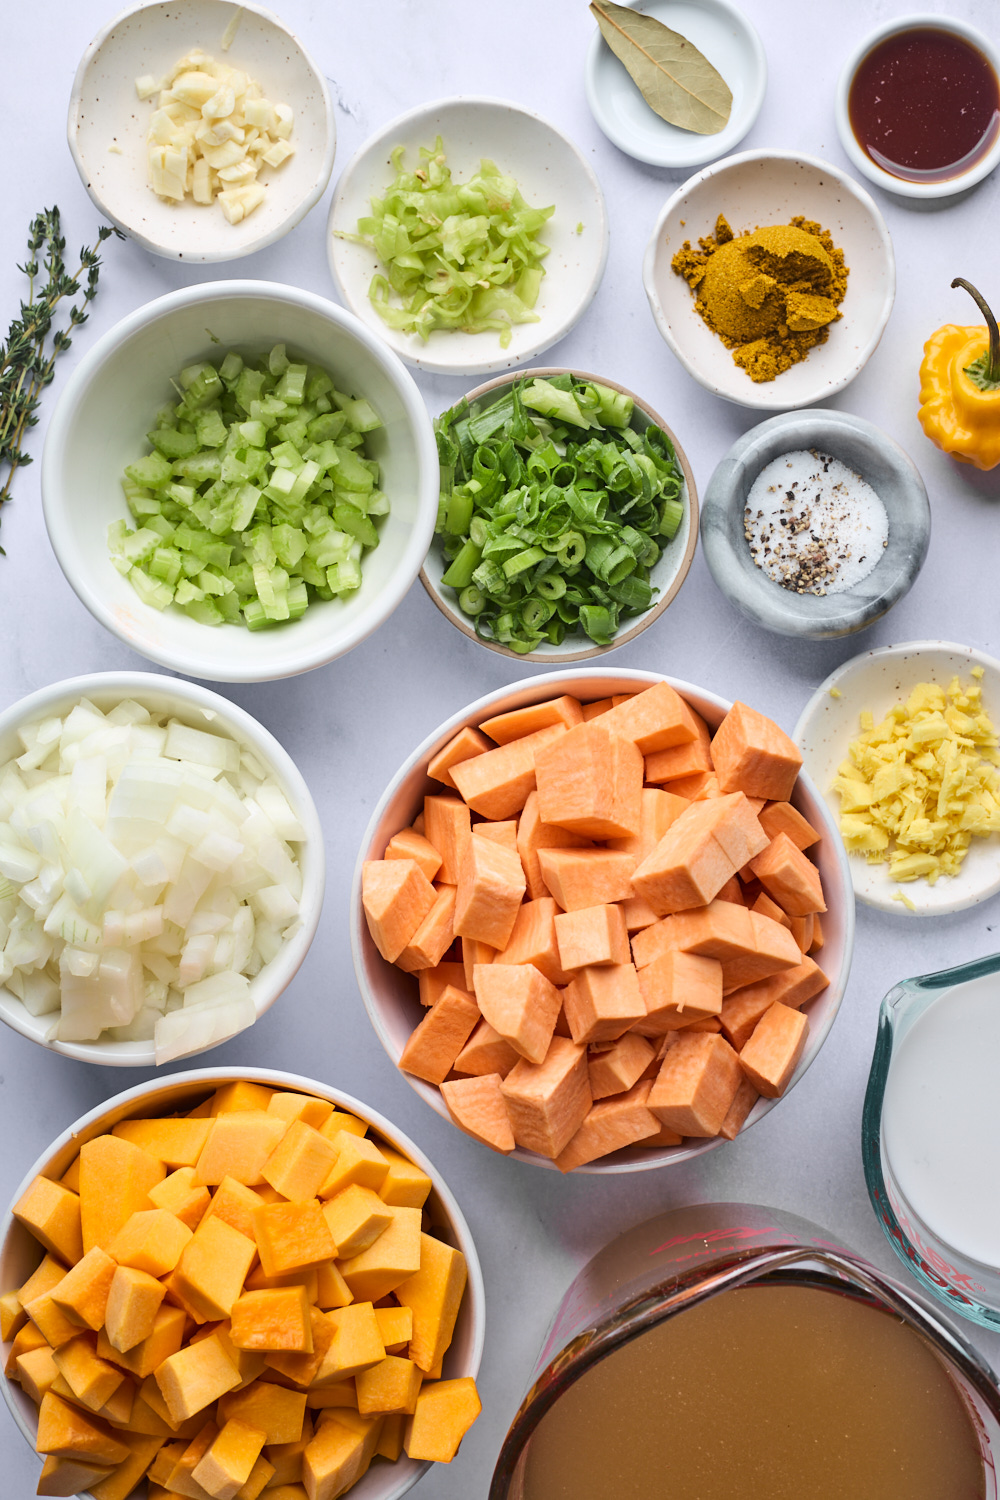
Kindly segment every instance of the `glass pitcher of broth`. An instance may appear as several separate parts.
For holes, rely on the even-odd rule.
[[[883,999],[863,1114],[861,1150],[871,1203],[894,1252],[925,1288],[952,1311],[983,1325],[1000,1328],[1000,1194],[994,1190],[997,1122],[997,1059],[1000,1055],[1000,955],[899,983]]]
[[[504,1441],[488,1500],[671,1500],[925,1500],[998,1500],[994,1457],[1000,1450],[1000,1386],[984,1360],[933,1309],[806,1221],[783,1211],[742,1204],[713,1204],[669,1211],[627,1232],[595,1256],[570,1285],[533,1371],[532,1384]]]

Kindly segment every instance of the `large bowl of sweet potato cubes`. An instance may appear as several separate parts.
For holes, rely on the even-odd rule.
[[[361,847],[352,896],[352,941],[358,979],[372,1023],[390,1057],[431,1107],[482,1144],[522,1160],[567,1171],[629,1172],[683,1161],[732,1139],[773,1108],[813,1061],[833,1024],[849,974],[855,922],[850,873],[831,813],[801,768],[801,755],[786,733],[759,711],[652,672],[576,670],[531,678],[482,698],[441,726],[402,766],[375,811]]]
[[[125,1500],[145,1481],[148,1499],[255,1500],[259,1494],[328,1500],[349,1490],[359,1500],[398,1500],[436,1460],[449,1462],[480,1409],[475,1383],[484,1337],[483,1284],[475,1247],[458,1205],[431,1162],[390,1122],[349,1096],[304,1078],[266,1070],[199,1070],[128,1090],[75,1123],[33,1167],[8,1214],[0,1243],[0,1324],[6,1358],[3,1394],[18,1426],[43,1458],[38,1494]]]

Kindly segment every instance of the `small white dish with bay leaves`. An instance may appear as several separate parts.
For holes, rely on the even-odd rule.
[[[745,14],[729,0],[640,0],[629,8],[662,23],[685,38],[713,65],[730,89],[732,100],[729,116],[722,128],[713,134],[701,134],[668,122],[652,108],[627,70],[602,37],[600,29],[595,30],[587,54],[585,69],[586,100],[598,125],[615,146],[632,157],[655,166],[685,169],[697,167],[731,153],[755,124],[763,102],[767,81],[767,61],[759,37]]]
[[[735,706],[699,687],[647,671],[581,669],[546,673],[492,692],[451,717],[409,755],[378,803],[362,841],[351,893],[351,940],[357,978],[372,1025],[390,1058],[429,1107],[478,1140],[534,1166],[608,1175],[678,1164],[712,1150],[777,1106],[817,1056],[835,1020],[850,971],[855,914],[847,861],[832,815],[806,775],[795,773],[800,761],[786,734],[751,708],[733,714],[728,735],[713,735]],[[753,815],[745,825],[761,854],[780,844],[763,801],[719,794],[719,781],[708,771],[676,776],[689,765],[723,763],[723,744],[738,724],[750,724],[781,751],[783,816],[808,846],[790,855],[825,901],[821,924],[785,928],[739,857],[749,884],[733,878],[723,895],[724,871],[712,860],[715,897],[705,905],[706,887],[679,899],[684,909],[660,920],[643,901],[628,908],[636,857],[671,840],[669,864],[679,849],[678,820]],[[439,948],[456,926],[471,927],[458,912],[458,888],[441,883],[419,938],[410,920],[410,946],[388,962],[372,937],[372,895],[388,872],[387,886],[427,879],[407,850],[432,855],[432,874],[445,867],[420,827],[443,843],[442,828],[470,829],[470,805],[485,806],[464,770],[479,784],[516,765],[522,769],[507,785],[513,797],[464,842],[459,831],[452,851],[479,845],[469,866],[485,859],[505,868],[506,888],[492,887],[514,926],[502,952],[475,939],[429,952],[430,929]],[[635,762],[635,789],[648,816],[640,836],[599,845],[540,821],[534,762],[577,734],[573,748],[622,738],[599,730],[604,711],[636,714],[625,723],[645,743],[674,739],[664,720],[676,712],[697,738],[643,756],[635,739],[616,753]],[[647,1092],[661,1083],[675,1045],[688,1062],[697,1053],[692,1077],[716,1076],[715,1118],[671,1122],[650,1113],[666,1101]],[[779,1087],[746,1090],[753,1040],[780,991],[787,1001],[772,1018],[799,1031]],[[621,946],[605,948],[592,967],[577,948],[571,973],[562,970],[564,921],[572,938],[581,914],[604,917]],[[686,1020],[670,1011],[674,982],[701,1034],[683,1034]],[[694,1018],[696,975],[718,988]],[[638,728],[652,702],[662,717],[649,739]],[[596,896],[587,882],[607,875],[623,883]],[[562,900],[546,884],[542,865],[548,855]],[[526,1030],[517,1023],[518,999],[527,985]],[[546,726],[526,739],[525,714]],[[579,867],[585,884],[570,889],[568,870]],[[498,1023],[493,1027],[481,1016],[473,992]],[[643,775],[670,778],[640,791]],[[686,953],[668,953],[657,950],[676,941]],[[735,959],[736,968],[725,971],[718,953]],[[463,746],[469,754],[464,767],[454,757]],[[660,840],[658,818],[666,818],[666,837]],[[582,773],[563,785],[593,781]],[[627,1008],[607,999],[616,990]],[[697,1125],[681,1138],[682,1123]]]
[[[982,704],[994,725],[1000,725],[1000,661],[972,647],[941,641],[925,641],[895,644],[853,657],[824,680],[806,703],[792,736],[835,826],[841,825],[841,796],[832,786],[860,731],[860,713],[870,711],[877,727],[896,705],[904,704],[918,684],[936,684],[946,691],[954,678],[966,686],[976,681],[972,670],[981,671]],[[849,854],[848,863],[856,897],[871,907],[903,917],[949,915],[986,901],[1000,892],[1000,833],[973,838],[957,875],[939,877],[932,886],[924,877],[897,883],[890,875],[888,863],[869,864],[862,852]]]

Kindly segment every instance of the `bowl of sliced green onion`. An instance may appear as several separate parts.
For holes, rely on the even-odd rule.
[[[687,576],[698,540],[698,497],[690,464],[663,418],[623,386],[602,377],[561,369],[531,368],[518,377],[502,376],[479,387],[435,420],[442,479],[435,536],[419,576],[441,612],[468,637],[503,655],[558,664],[591,658],[631,642],[664,612]]]
[[[414,582],[430,543],[438,501],[438,467],[431,421],[413,379],[395,355],[350,313],[302,289],[265,282],[233,281],[204,284],[168,294],[131,313],[89,350],[70,378],[53,413],[42,463],[43,508],[50,539],[66,578],[94,617],[139,654],[187,676],[229,682],[274,680],[310,670],[350,651],[386,620]]]

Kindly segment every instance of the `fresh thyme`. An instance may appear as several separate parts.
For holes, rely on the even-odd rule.
[[[6,476],[0,488],[0,509],[10,497],[13,474],[33,460],[23,447],[28,430],[35,425],[42,390],[52,382],[56,357],[72,346],[69,330],[87,322],[86,304],[96,297],[101,260],[97,248],[113,233],[123,238],[119,231],[107,225],[100,227],[96,244],[81,250],[79,268],[70,276],[63,260],[65,245],[57,206],[39,213],[31,222],[28,239],[29,259],[17,268],[28,277],[28,296],[9,328],[6,346],[0,343],[0,475],[6,466]],[[71,306],[66,327],[53,329],[56,308],[63,298],[78,296],[85,275],[86,279],[81,301]],[[44,274],[44,284],[36,286]]]

